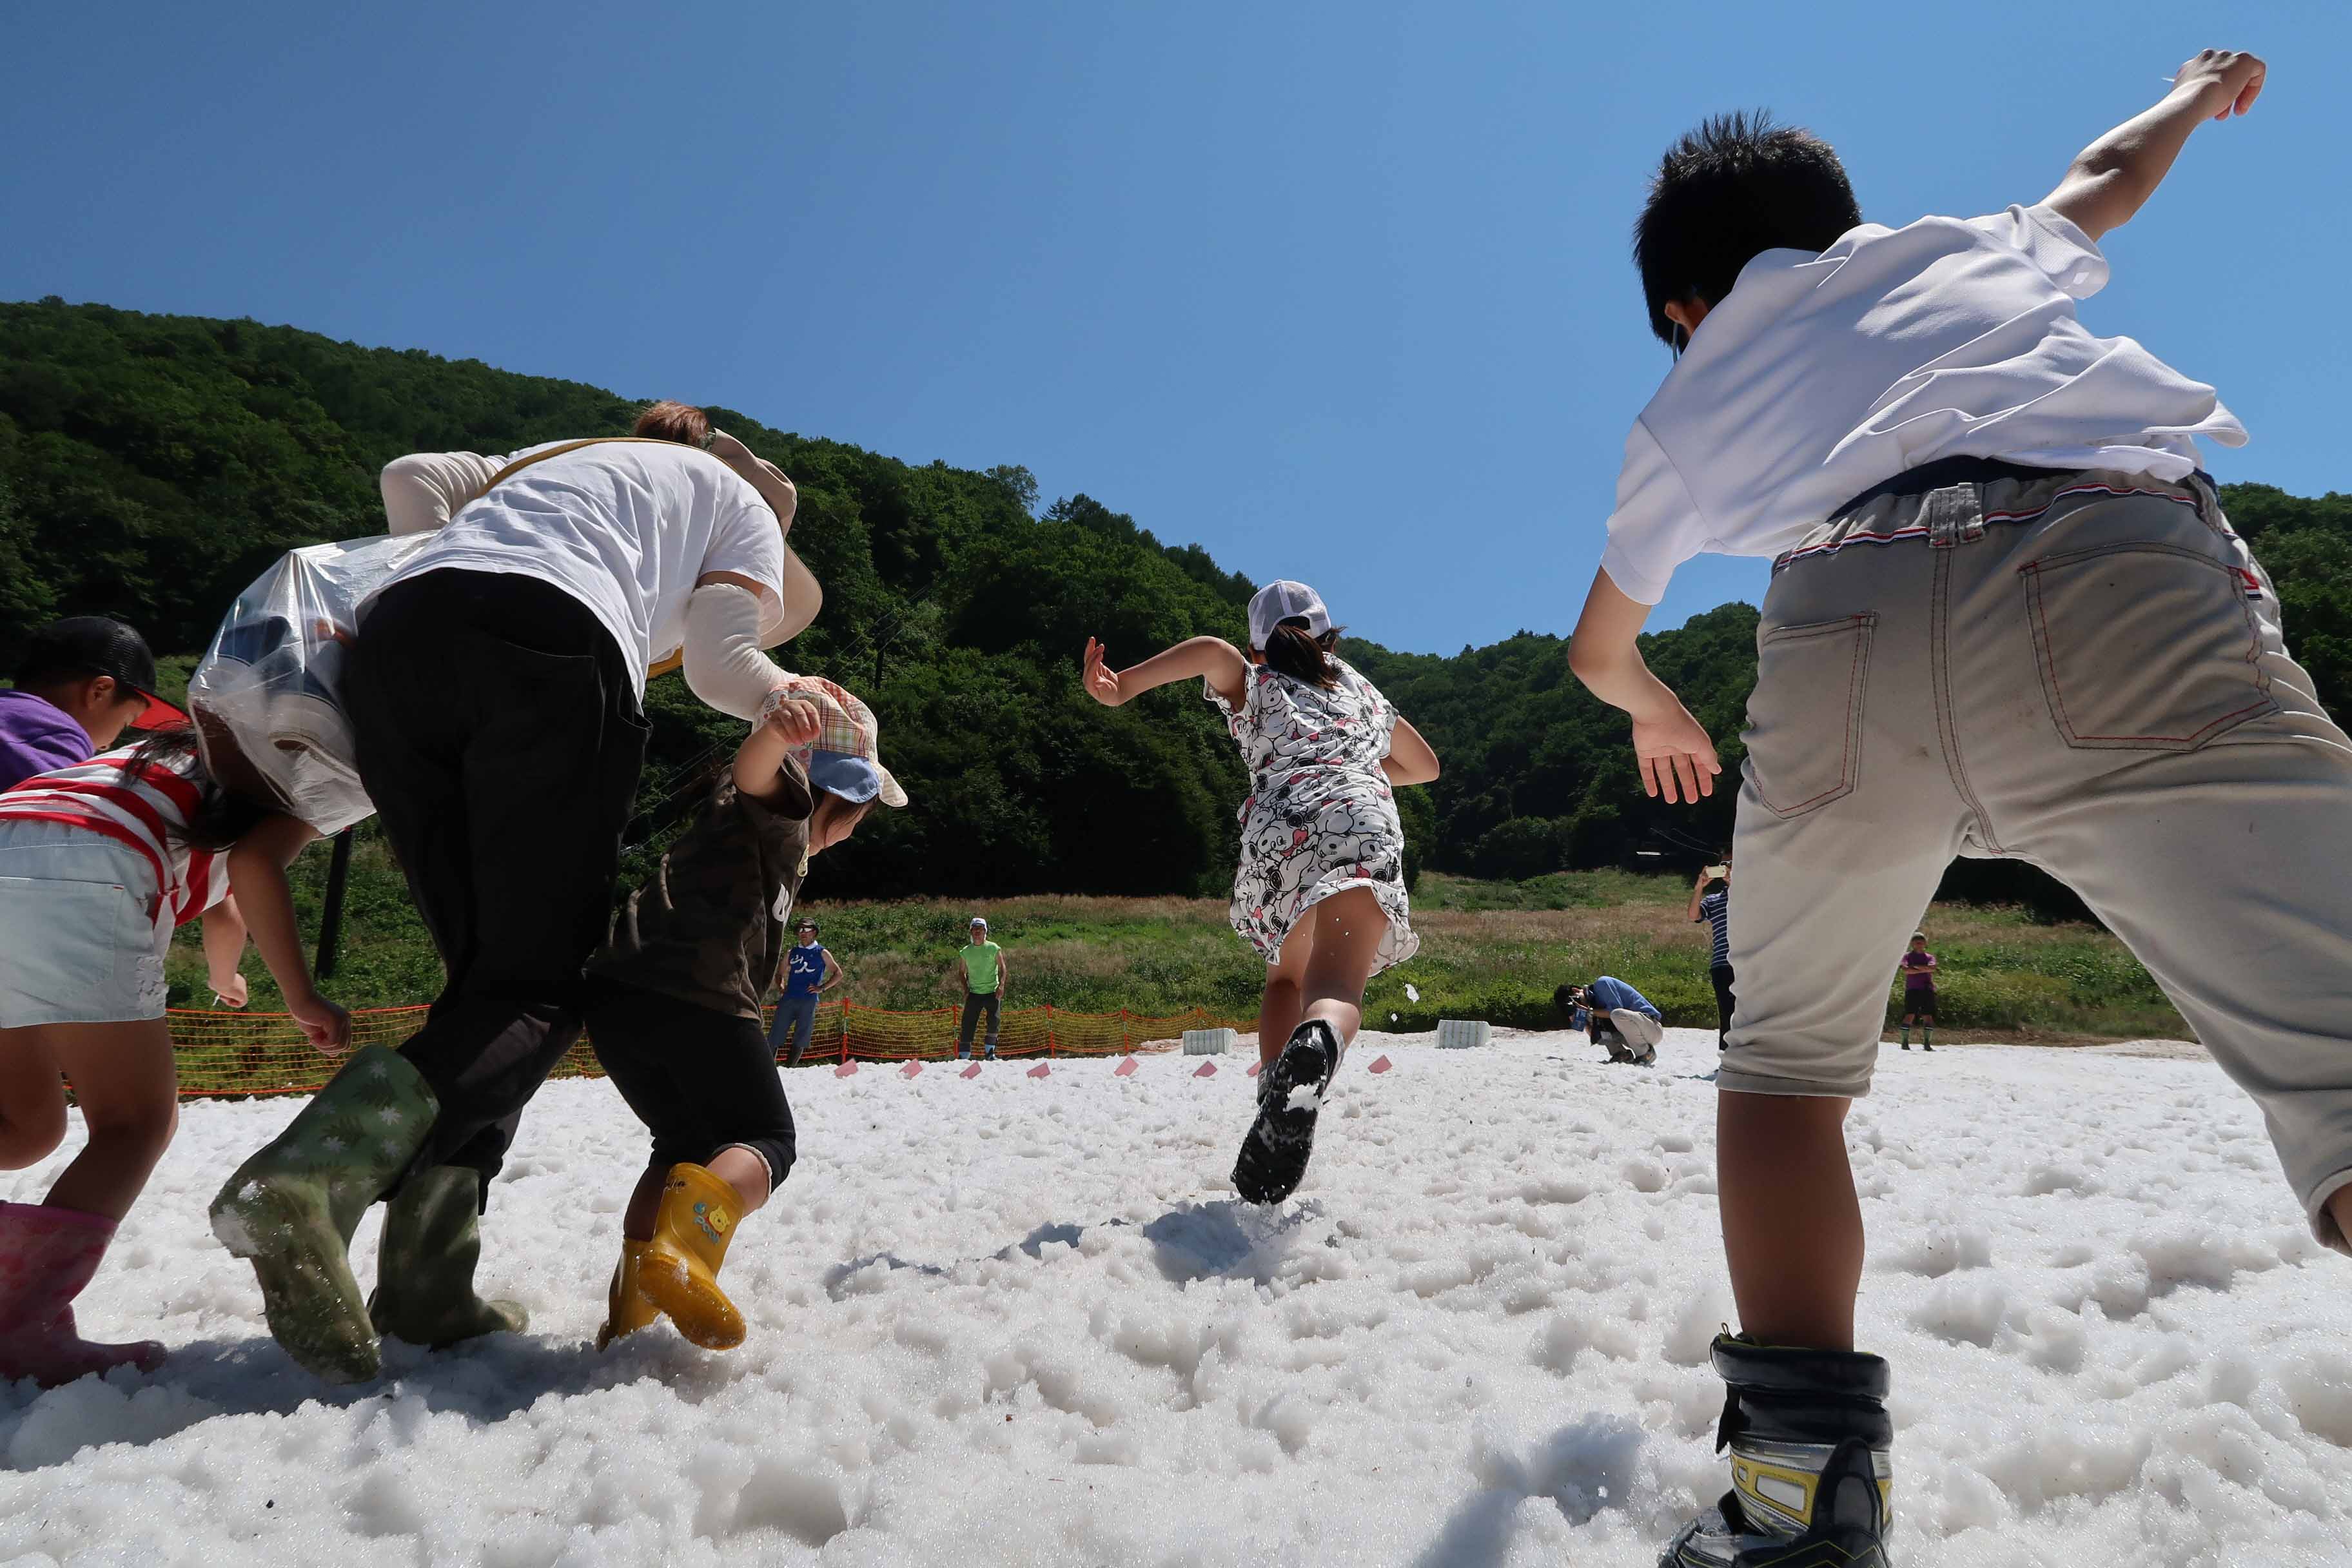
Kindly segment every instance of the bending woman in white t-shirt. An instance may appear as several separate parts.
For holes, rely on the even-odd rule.
[[[634,437],[549,444],[499,463],[467,453],[403,458],[385,471],[386,510],[400,532],[432,530],[432,541],[364,606],[343,689],[362,776],[448,973],[424,1026],[398,1049],[363,1049],[283,1135],[247,1162],[214,1201],[215,1231],[258,1273],[273,1333],[299,1362],[331,1381],[364,1380],[379,1369],[379,1331],[436,1347],[525,1322],[521,1308],[476,1295],[477,1218],[525,1104],[578,1036],[581,966],[606,934],[622,832],[631,814],[647,733],[640,705],[649,667],[677,654],[695,694],[721,712],[759,719],[783,676],[761,652],[806,626],[821,595],[783,542],[797,500],[790,481],[680,404],[651,409]],[[359,1215],[380,1195],[390,1199],[375,1293],[362,1300],[345,1252]]]

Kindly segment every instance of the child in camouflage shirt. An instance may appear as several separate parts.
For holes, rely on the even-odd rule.
[[[794,676],[782,685],[699,813],[621,910],[607,945],[589,963],[588,1034],[601,1063],[653,1138],[652,1157],[625,1212],[623,1254],[613,1279],[599,1349],[667,1314],[688,1340],[712,1350],[734,1347],[746,1334],[741,1315],[715,1281],[737,1220],[762,1205],[795,1159],[794,1128],[773,1054],[761,1027],[760,995],[786,943],[792,909],[811,858],[850,836],[875,801],[899,807],[908,798],[878,758],[878,726],[866,703],[829,680]]]

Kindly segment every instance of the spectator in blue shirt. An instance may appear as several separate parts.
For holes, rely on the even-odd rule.
[[[1727,854],[1720,866],[1703,868],[1694,888],[1687,917],[1694,922],[1705,920],[1711,929],[1710,977],[1718,1006],[1718,1050],[1724,1049],[1734,1008],[1733,983],[1734,973],[1729,955],[1727,921],[1730,858]]]
[[[1663,1016],[1657,1008],[1632,985],[1612,976],[1602,975],[1587,985],[1561,987],[1555,999],[1570,1007],[1575,1024],[1587,1028],[1590,1038],[1607,1051],[1611,1060],[1648,1066],[1655,1061],[1655,1047],[1664,1036]]]
[[[779,979],[782,987],[770,1033],[771,1048],[783,1052],[786,1066],[799,1066],[813,1036],[814,1017],[821,993],[839,984],[845,973],[831,953],[819,942],[816,922],[804,917],[796,926],[796,944],[787,949]]]

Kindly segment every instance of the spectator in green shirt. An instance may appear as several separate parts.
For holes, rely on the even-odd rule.
[[[976,1020],[984,1011],[987,1022],[983,1047],[986,1059],[995,1060],[1000,1026],[1002,1000],[1009,979],[1001,946],[989,939],[987,921],[978,916],[971,921],[969,943],[961,949],[950,972],[950,984],[961,984],[964,992],[957,1059],[971,1054]]]

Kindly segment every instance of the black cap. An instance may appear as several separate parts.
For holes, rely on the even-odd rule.
[[[128,625],[107,616],[76,616],[51,623],[33,634],[19,666],[18,687],[71,676],[108,676],[121,689],[145,698],[147,706],[131,722],[131,728],[152,730],[178,728],[189,723],[186,713],[155,695],[156,671],[154,658],[141,634]]]

